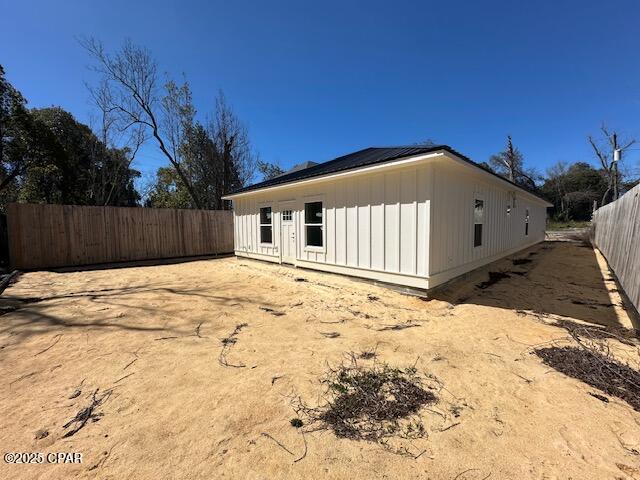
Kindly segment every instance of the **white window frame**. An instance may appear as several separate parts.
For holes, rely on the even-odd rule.
[[[264,203],[258,205],[258,237],[259,245],[267,247],[273,247],[275,243],[274,218],[274,211],[272,203]],[[271,208],[271,224],[263,224],[261,220],[261,210],[264,208]],[[263,226],[271,226],[271,243],[263,242],[262,239],[261,234]]]
[[[473,210],[473,224],[472,235],[473,247],[474,249],[483,247],[484,243],[485,207],[485,201],[483,197],[478,194],[474,195]],[[482,216],[480,222],[476,222],[475,214],[476,202],[478,201],[482,202]],[[475,232],[477,224],[482,225],[480,240],[480,244],[476,246],[475,237]]]
[[[324,195],[320,195],[318,196],[312,196],[303,198],[302,213],[301,211],[302,218],[301,225],[304,251],[320,253],[326,253],[326,211]],[[320,201],[322,204],[322,224],[314,223],[306,223],[306,203],[315,203]],[[307,226],[321,226],[322,236],[322,246],[313,246],[307,245],[307,241],[306,234]]]

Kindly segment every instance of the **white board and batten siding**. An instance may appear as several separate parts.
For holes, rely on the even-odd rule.
[[[545,236],[547,204],[534,196],[480,174],[465,172],[466,167],[446,164],[439,164],[434,170],[434,196],[432,204],[432,221],[429,277],[431,287],[444,282],[461,274],[544,240]],[[482,245],[474,247],[474,205],[476,199],[484,201]],[[528,213],[529,227],[526,227]]]
[[[429,205],[433,185],[429,178],[432,165],[422,165],[418,167],[395,170],[368,175],[357,175],[331,181],[297,187],[285,188],[234,199],[235,225],[235,247],[237,255],[279,262],[282,242],[280,226],[282,210],[292,208],[296,227],[296,265],[342,273],[423,288],[427,288]],[[324,222],[322,248],[306,247],[304,223],[304,203],[313,201],[322,201]],[[260,243],[259,222],[259,210],[265,206],[271,206],[273,214],[273,244]]]
[[[367,278],[411,287],[428,289],[479,266],[543,240],[546,220],[546,206],[545,202],[510,185],[472,167],[457,165],[443,155],[425,161],[404,165],[390,165],[370,171],[356,171],[350,174],[300,184],[282,185],[277,188],[250,192],[233,197],[235,220],[235,251],[237,255],[276,262],[282,261],[281,212],[292,208],[295,228],[295,258],[294,265]],[[323,205],[323,247],[306,247],[304,220],[304,204],[320,200]],[[273,242],[267,245],[260,242],[259,211],[264,206],[272,207]],[[481,247],[474,247],[474,201],[479,198],[484,201],[483,240]],[[525,236],[525,212],[529,209],[529,231]]]

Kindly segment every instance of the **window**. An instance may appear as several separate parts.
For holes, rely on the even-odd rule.
[[[292,210],[283,210],[282,213],[282,221],[292,221]]]
[[[526,209],[525,216],[525,236],[528,236],[529,230],[529,217],[530,219],[529,213],[529,209]]]
[[[260,242],[267,244],[272,244],[272,211],[271,207],[261,207],[260,210]]]
[[[308,203],[305,203],[305,230],[306,246],[315,247],[323,247],[323,206],[322,202],[312,202]]]
[[[474,214],[474,247],[482,246],[483,226],[484,204],[484,200],[475,199]]]

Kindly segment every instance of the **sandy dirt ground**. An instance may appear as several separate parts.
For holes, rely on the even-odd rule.
[[[61,273],[37,272],[25,274],[2,294],[0,324],[0,451],[5,452],[80,452],[83,464],[0,465],[0,479],[100,478],[109,479],[240,479],[395,479],[640,479],[640,414],[615,397],[606,403],[590,395],[592,387],[553,371],[530,352],[538,344],[567,337],[567,331],[551,324],[561,317],[611,326],[633,326],[602,256],[590,249],[569,243],[544,243],[515,255],[533,262],[515,267],[509,258],[473,273],[427,301],[347,278],[233,258],[164,265]],[[330,431],[305,432],[292,426],[294,395],[311,404],[321,403],[325,386],[319,382],[328,367],[345,361],[347,353],[376,349],[375,361],[399,367],[411,366],[442,381],[438,403],[420,413],[429,436],[403,444],[415,456],[395,454],[377,444],[338,438]],[[85,426],[71,437],[63,436],[79,424],[62,427],[91,402],[95,391],[97,399],[110,390]],[[476,288],[490,270],[518,272],[485,289]],[[220,364],[221,340],[245,322],[226,354],[227,366]],[[384,327],[406,323],[416,326],[395,331]]]

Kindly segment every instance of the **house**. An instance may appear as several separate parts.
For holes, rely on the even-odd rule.
[[[233,201],[235,230],[235,254],[239,256],[359,277],[415,288],[430,289],[455,277],[544,240],[547,209],[551,204],[526,190],[485,169],[446,145],[363,149],[327,162],[313,165],[235,191],[224,197]]]

